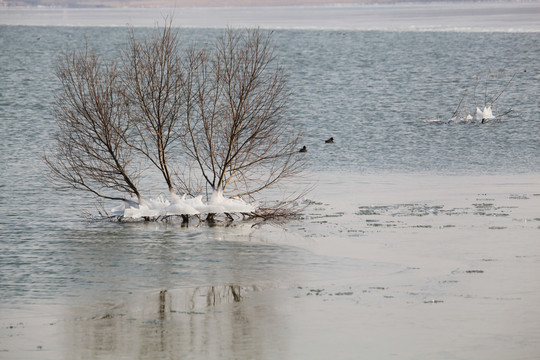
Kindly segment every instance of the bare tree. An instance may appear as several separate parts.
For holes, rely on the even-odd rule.
[[[491,109],[508,88],[510,84],[516,76],[516,72],[511,76],[502,87],[501,90],[493,94],[492,92],[488,91],[488,87],[490,78],[498,78],[504,75],[504,70],[498,73],[493,73],[489,70],[485,77],[484,94],[484,98],[483,107],[484,109],[488,108]],[[476,92],[480,79],[477,75],[477,81],[474,88],[474,95],[475,107],[479,108],[476,97]],[[501,118],[509,114],[513,110],[510,108],[504,111],[500,114],[493,118]],[[487,119],[481,119],[482,123],[485,123]]]
[[[217,40],[214,51],[191,49],[187,58],[192,59],[193,69],[190,91],[190,101],[186,113],[186,125],[187,135],[185,139],[187,154],[194,160],[207,184],[215,191],[227,191],[233,196],[250,196],[300,171],[302,167],[302,160],[297,154],[298,136],[287,123],[286,112],[289,95],[285,73],[277,62],[270,39],[270,33],[264,35],[258,30],[248,30],[240,32],[229,29]]]
[[[117,195],[111,195],[103,190],[114,190],[134,196],[140,201],[141,195],[136,185],[139,174],[136,168],[132,167],[134,158],[133,153],[125,141],[129,139],[129,123],[127,119],[127,107],[121,91],[118,64],[114,62],[107,62],[87,48],[83,50],[64,54],[59,61],[56,74],[62,85],[62,91],[56,98],[54,109],[58,129],[55,135],[56,143],[56,152],[54,156],[44,157],[55,179],[74,189],[88,191],[102,198],[115,199],[125,199]]]
[[[512,74],[510,78],[506,81],[502,78],[504,75],[504,70],[498,73],[494,73],[489,69],[484,78],[478,75],[476,77],[473,89],[472,100],[468,98],[468,92],[465,91],[451,117],[449,122],[472,122],[479,121],[483,124],[493,119],[501,119],[513,111],[511,107],[494,115],[493,112],[497,102],[505,92],[515,77],[516,73]],[[478,98],[478,89],[482,81],[484,82],[483,97],[482,105],[479,105]],[[494,91],[488,88],[493,85],[499,83],[498,89]],[[474,116],[470,113],[471,107],[473,111]]]
[[[141,194],[137,187],[143,163],[160,172],[173,196],[179,191],[193,195],[199,193],[202,183],[221,193],[226,192],[231,197],[248,197],[301,171],[304,159],[297,154],[299,137],[286,117],[289,94],[285,72],[274,55],[271,34],[253,30],[239,31],[227,30],[211,48],[192,46],[181,51],[178,35],[169,21],[162,29],[156,28],[149,39],[138,40],[133,29],[130,33],[128,47],[122,52],[121,61],[106,61],[88,49],[65,54],[59,62],[57,75],[62,84],[62,91],[58,96],[54,107],[58,127],[55,153],[45,157],[55,179],[74,189],[89,191],[102,198],[124,200],[134,196],[141,205]],[[270,216],[271,209],[264,208],[264,216]],[[282,206],[274,214],[285,213]],[[176,206],[180,200],[175,196]]]
[[[170,20],[162,29],[155,29],[150,39],[137,40],[133,28],[130,33],[128,50],[124,52],[124,68],[122,76],[126,100],[129,105],[129,119],[133,130],[137,135],[137,141],[129,143],[132,147],[141,153],[161,172],[170,192],[175,193],[171,168],[169,162],[171,148],[178,139],[182,129],[181,122],[184,105],[185,95],[183,91],[183,66],[178,47],[178,33],[173,30]]]

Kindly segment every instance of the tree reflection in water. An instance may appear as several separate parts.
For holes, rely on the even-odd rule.
[[[283,357],[286,334],[281,326],[277,330],[275,307],[270,294],[263,304],[245,306],[242,301],[247,293],[262,290],[257,286],[228,285],[202,287],[183,289],[168,289],[140,296],[134,295],[123,305],[113,306],[104,312],[90,317],[81,317],[66,322],[67,358],[147,358],[172,359],[196,357],[211,358],[268,358]],[[266,327],[267,322],[263,319],[271,319],[273,330]]]

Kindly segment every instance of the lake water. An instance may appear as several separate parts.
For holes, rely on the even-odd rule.
[[[279,226],[238,223],[230,227],[188,227],[160,224],[122,224],[85,221],[80,215],[93,209],[93,200],[84,194],[57,191],[49,183],[41,156],[51,147],[55,125],[50,106],[59,85],[53,73],[59,52],[83,46],[84,42],[111,57],[126,43],[126,27],[49,26],[36,20],[56,17],[31,11],[34,26],[10,25],[24,23],[26,10],[18,10],[17,21],[1,16],[0,34],[0,358],[53,358],[313,358],[487,359],[500,358],[531,359],[540,352],[540,314],[536,305],[540,299],[540,100],[540,39],[537,17],[517,16],[516,23],[493,25],[471,29],[435,28],[437,23],[425,23],[422,31],[410,31],[415,18],[406,8],[409,23],[396,30],[389,19],[382,29],[368,31],[347,26],[317,26],[322,14],[302,29],[276,29],[273,33],[277,54],[290,76],[291,97],[290,123],[304,130],[308,173],[290,187],[316,186],[305,198],[311,203],[302,219]],[[513,112],[485,124],[449,121],[464,93],[466,110],[474,115],[473,91],[478,77],[477,103],[483,104],[485,91],[491,96],[500,93],[512,76],[516,75],[494,105],[494,115]],[[210,40],[222,30],[206,28],[182,28],[181,38]],[[77,16],[103,26],[95,12],[85,15],[78,10]],[[61,12],[69,25],[74,13]],[[448,24],[462,13],[444,16]],[[138,26],[137,33],[148,34],[152,30]],[[323,143],[331,135],[335,144]],[[352,14],[343,8],[340,17]],[[139,12],[135,19],[149,19]]]

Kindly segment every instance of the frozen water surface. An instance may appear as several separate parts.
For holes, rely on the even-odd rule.
[[[27,242],[28,253],[23,257],[8,249],[4,257],[4,283],[0,333],[3,350],[12,358],[80,358],[174,358],[179,357],[238,358],[303,358],[308,359],[369,357],[414,359],[503,358],[532,359],[539,349],[540,253],[538,248],[540,196],[538,174],[493,176],[375,175],[344,174],[337,180],[331,173],[316,173],[317,185],[306,201],[311,203],[303,218],[283,226],[240,224],[232,228],[185,228],[153,224],[81,224],[72,229],[57,229],[45,245],[42,241]],[[18,261],[16,269],[9,262]]]

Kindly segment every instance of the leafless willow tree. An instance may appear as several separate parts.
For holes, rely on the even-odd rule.
[[[56,143],[56,152],[44,158],[54,178],[74,189],[88,191],[102,198],[115,199],[125,199],[117,195],[110,195],[109,189],[136,197],[140,202],[141,196],[136,184],[139,176],[137,168],[133,166],[134,154],[128,143],[130,139],[129,122],[127,116],[127,105],[122,94],[121,81],[117,62],[107,62],[86,47],[84,50],[63,54],[58,63],[56,74],[62,85],[62,91],[56,97],[54,109],[58,129],[55,135]]]
[[[185,150],[197,165],[203,178],[213,190],[228,191],[231,196],[249,196],[266,188],[287,177],[297,174],[302,168],[301,158],[296,156],[299,137],[287,121],[286,112],[289,95],[285,73],[275,58],[269,33],[263,34],[257,30],[236,31],[229,29],[218,40],[213,49],[204,51],[194,48],[189,49],[187,58],[191,59],[192,69],[189,85],[190,100],[186,115]]]
[[[119,60],[106,60],[88,49],[65,54],[59,62],[57,75],[62,84],[62,91],[58,96],[54,107],[58,128],[56,135],[56,151],[45,158],[55,179],[75,189],[90,191],[100,197],[111,199],[137,198],[137,203],[142,201],[137,185],[143,164],[151,164],[150,168],[159,170],[171,194],[181,192],[194,195],[199,188],[196,184],[206,184],[213,190],[237,197],[250,196],[302,170],[303,158],[297,155],[298,137],[286,114],[289,95],[286,74],[274,55],[271,34],[255,30],[227,30],[211,47],[191,46],[181,47],[178,34],[169,21],[164,27],[155,29],[150,38],[138,39],[132,29],[127,46]],[[113,190],[121,195],[110,195]]]

